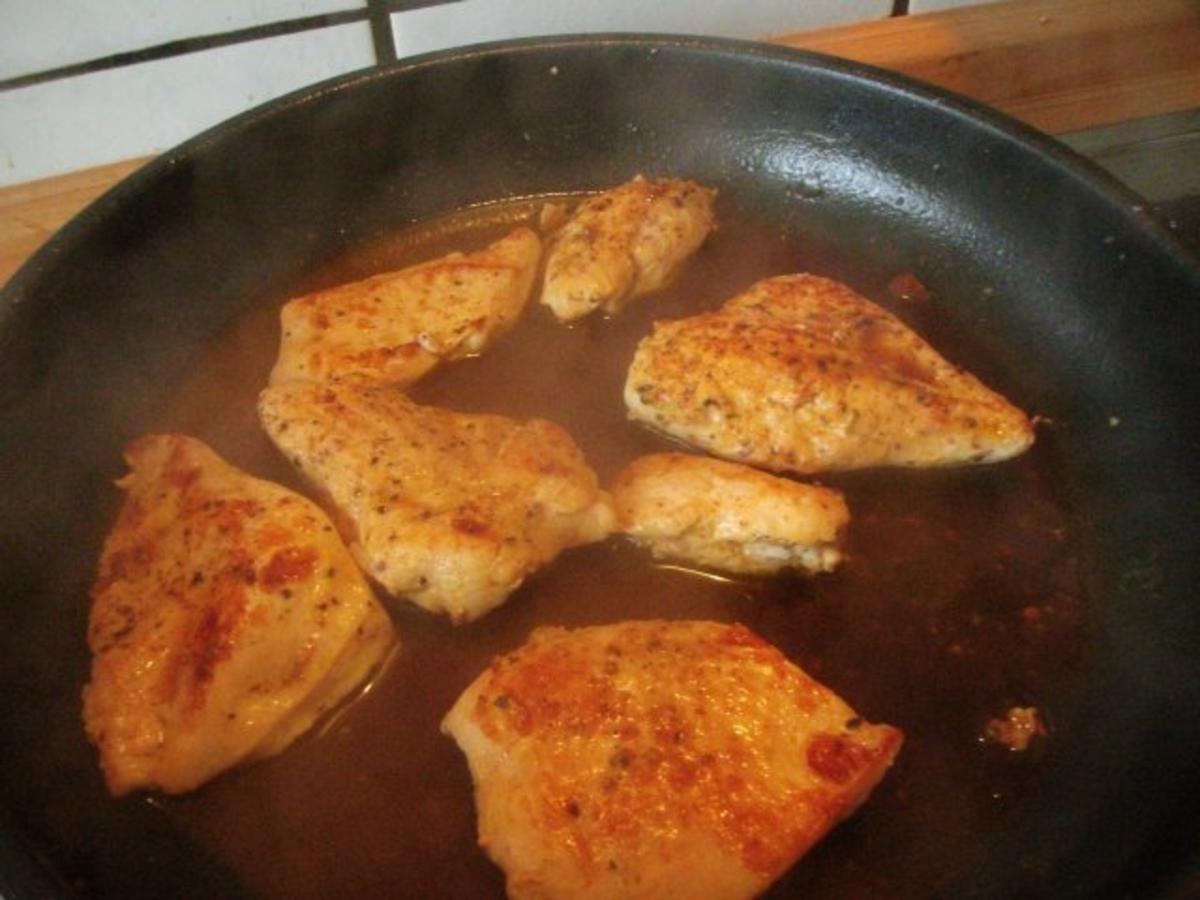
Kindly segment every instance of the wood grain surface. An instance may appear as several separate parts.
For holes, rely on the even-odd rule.
[[[988,103],[1042,130],[1056,134],[1200,107],[1200,3],[1195,0],[1008,0],[937,13],[899,17],[824,30],[778,36],[771,40],[793,47],[812,50],[892,69]]]
[[[64,175],[30,182],[0,189],[0,283],[5,282],[18,267],[56,231],[80,210],[146,162],[150,158],[140,158],[87,169]]]

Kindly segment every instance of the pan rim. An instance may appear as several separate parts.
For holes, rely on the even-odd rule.
[[[120,209],[127,198],[145,190],[177,164],[275,115],[369,83],[399,78],[428,69],[487,58],[557,50],[570,51],[600,47],[637,49],[699,51],[735,59],[764,60],[809,71],[818,71],[851,81],[867,81],[918,104],[984,128],[991,137],[1024,147],[1045,163],[1116,208],[1200,287],[1200,259],[1165,226],[1145,211],[1150,203],[1093,161],[1045,133],[980,101],[890,70],[826,54],[751,40],[650,32],[599,32],[520,38],[479,43],[425,53],[380,66],[352,71],[302,87],[212,125],[147,162],[78,212],[19,268],[0,290],[0,331],[8,314],[40,276],[92,226]]]

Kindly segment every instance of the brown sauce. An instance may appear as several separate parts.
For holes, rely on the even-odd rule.
[[[1054,737],[1055,700],[1077,666],[1081,643],[1078,580],[1065,510],[1056,491],[1052,442],[1041,440],[1028,455],[1007,464],[945,471],[876,471],[822,478],[845,492],[852,514],[848,561],[838,573],[814,579],[729,580],[650,563],[645,554],[619,538],[569,552],[530,580],[501,608],[476,623],[457,629],[399,601],[387,601],[403,645],[370,691],[280,757],[224,775],[188,797],[153,799],[191,840],[231,868],[251,892],[267,898],[501,897],[503,877],[477,847],[470,780],[463,756],[437,725],[460,691],[498,654],[516,647],[539,624],[580,625],[650,617],[737,620],[752,628],[857,708],[864,717],[902,727],[908,739],[895,767],[865,806],[778,883],[770,896],[926,896],[1021,810]],[[573,434],[604,481],[635,456],[674,445],[626,420],[620,390],[634,346],[653,321],[715,307],[760,277],[805,270],[842,279],[910,322],[950,359],[988,378],[966,337],[939,322],[937,294],[916,309],[888,295],[889,273],[766,223],[722,218],[720,229],[667,292],[636,301],[616,319],[589,318],[568,329],[534,303],[515,330],[484,356],[444,367],[413,389],[417,400],[463,410],[550,418]],[[300,488],[300,483],[258,428],[253,405],[275,357],[278,307],[266,303],[222,336],[183,391],[163,427],[192,432],[253,473]],[[500,205],[464,213],[378,241],[323,267],[294,288],[296,293],[483,244],[534,213],[530,205]],[[1015,705],[1038,707],[1049,731],[1022,754],[981,741],[989,722]]]

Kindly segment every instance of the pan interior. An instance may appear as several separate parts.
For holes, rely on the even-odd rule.
[[[476,848],[466,765],[435,725],[452,700],[493,654],[514,648],[535,625],[604,622],[649,615],[743,620],[871,718],[901,726],[910,737],[897,766],[870,802],[777,887],[777,895],[843,896],[848,881],[868,895],[926,896],[971,886],[988,895],[1047,896],[1128,879],[1194,784],[1180,749],[1195,748],[1197,710],[1170,685],[1200,682],[1182,636],[1196,634],[1196,612],[1181,599],[1196,567],[1168,538],[1195,534],[1196,519],[1174,499],[1197,482],[1177,448],[1200,445],[1180,398],[1197,381],[1184,336],[1198,333],[1195,275],[1127,208],[1049,150],[953,107],[842,66],[734,47],[635,39],[526,45],[434,60],[284,101],[177,150],[92,210],[8,287],[0,314],[0,454],[9,469],[0,505],[7,602],[0,604],[0,674],[8,716],[0,741],[1,797],[17,832],[72,885],[96,896],[498,895],[501,878]],[[1034,451],[1009,465],[941,472],[862,473],[824,479],[846,491],[853,515],[850,564],[828,579],[731,583],[659,566],[619,540],[572,552],[524,586],[504,608],[463,630],[393,606],[404,647],[372,692],[282,757],[226,776],[189,798],[108,800],[79,726],[78,691],[86,677],[86,597],[100,543],[114,512],[122,444],[146,430],[185,429],[254,473],[297,484],[254,424],[253,400],[273,360],[279,302],[302,290],[485,241],[532,211],[530,198],[615,184],[635,173],[688,176],[720,187],[720,231],[669,291],[615,319],[564,329],[536,309],[493,352],[436,373],[415,392],[425,402],[556,420],[573,434],[605,479],[632,456],[668,445],[624,421],[619,386],[634,344],[654,319],[713,307],[760,276],[807,270],[841,279],[910,322],[942,352],[1044,419]],[[1051,735],[1023,755],[978,740],[990,717],[1030,704],[1044,711]],[[927,302],[896,299],[887,285],[912,271],[932,290]],[[1154,774],[1130,783],[1113,775],[1151,761]],[[1119,809],[1128,826],[1120,842],[1102,828]],[[1163,315],[1143,314],[1147,295]]]

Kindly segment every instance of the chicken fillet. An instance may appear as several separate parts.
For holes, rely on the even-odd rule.
[[[259,401],[260,418],[275,444],[335,505],[350,547],[364,569],[389,592],[460,622],[474,619],[502,603],[530,573],[568,547],[602,539],[613,529],[611,502],[567,432],[544,419],[520,422],[496,415],[470,415],[416,404],[395,389],[346,384],[328,385],[293,383],[266,388]]]
[[[1032,444],[1034,428],[1025,414],[967,372],[954,367],[897,318],[838,282],[810,275],[790,275],[762,280],[719,310],[656,325],[652,334],[640,342],[626,379],[625,401],[631,417],[719,456],[776,471],[806,473],[880,466],[928,466],[999,461],[1020,454]]]
[[[655,557],[729,572],[762,575],[792,567],[814,573],[830,571],[842,560],[837,541],[850,516],[840,492],[779,477],[735,463],[678,453],[662,453],[637,458],[620,473],[611,487],[620,530],[650,548]]]
[[[350,380],[409,385],[442,362],[478,354],[514,325],[531,293],[541,253],[541,241],[530,228],[519,228],[484,249],[467,255],[456,252],[438,259],[290,300],[281,311],[281,339],[279,357],[269,379],[272,384],[295,380],[324,381]]]
[[[118,483],[127,493],[117,521],[104,545],[87,633],[94,664],[82,698],[86,733],[99,750],[107,785],[115,796],[143,788],[160,788],[167,793],[187,792],[233,765],[278,753],[365,680],[394,640],[391,625],[325,514],[311,502],[279,486],[250,477],[224,461],[200,441],[180,435],[150,435],[133,442],[125,453],[131,472]]]
[[[684,180],[650,180],[640,177],[584,201],[553,240],[548,251],[541,300],[562,321],[572,321],[600,308],[609,313],[617,313],[629,299],[659,290],[671,280],[687,258],[697,250],[714,226],[712,207],[715,191]]]
[[[903,740],[898,729],[864,722],[848,705],[743,626],[707,622],[639,621],[579,629],[538,628],[523,647],[497,660],[465,690],[441,723],[464,752],[474,781],[480,843],[505,873],[511,898],[664,898],[714,900],[756,897],[864,800],[887,771]]]

